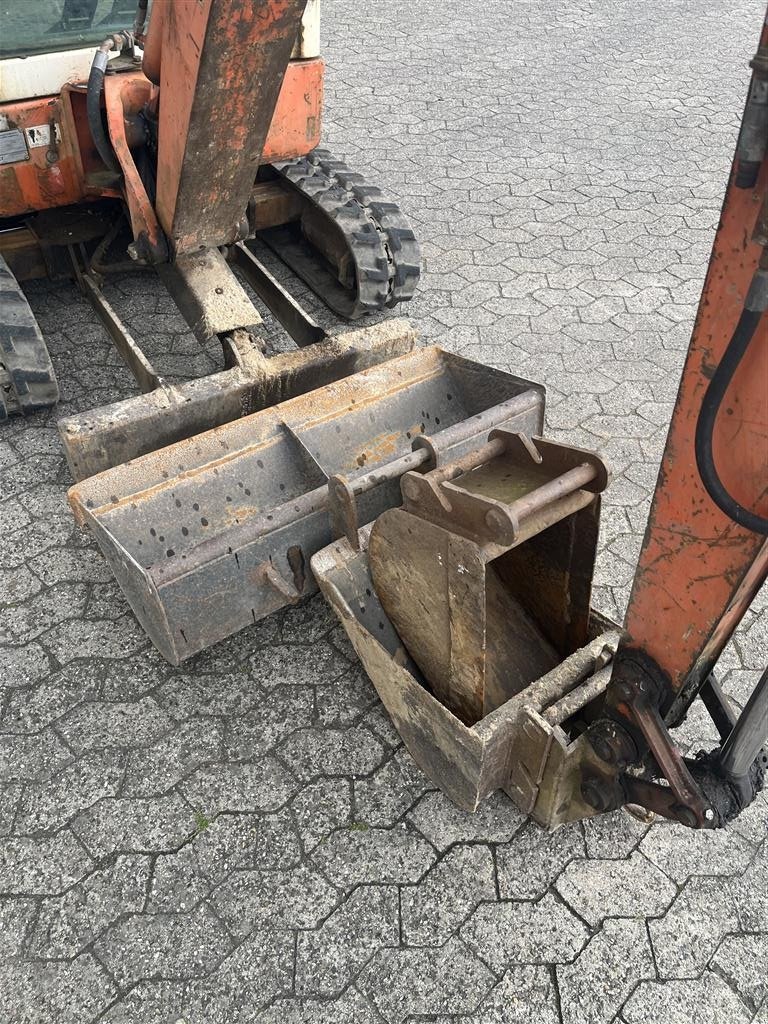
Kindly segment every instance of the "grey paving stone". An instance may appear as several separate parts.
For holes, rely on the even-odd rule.
[[[747,1006],[756,1012],[768,998],[768,974],[765,969],[768,958],[768,932],[758,934],[730,935],[725,938],[710,962],[710,969],[724,979]]]
[[[88,701],[77,707],[58,724],[61,733],[71,747],[80,753],[88,750],[119,746],[134,749],[151,744],[155,739],[173,728],[174,722],[160,710],[153,698],[147,697],[134,702]]]
[[[0,895],[44,895],[60,893],[84,877],[93,868],[93,862],[76,838],[71,832],[65,830],[51,837],[6,837],[0,841]]]
[[[445,855],[415,887],[405,886],[401,887],[401,907],[403,940],[407,946],[442,945],[480,902],[494,900],[496,896],[494,863],[491,851],[486,846],[456,846]]]
[[[550,969],[539,966],[517,966],[509,969],[498,984],[491,991],[475,1012],[460,1019],[467,1024],[561,1024],[557,1006],[557,998]],[[433,1024],[450,1024],[456,1017],[432,1017]],[[415,1017],[411,1020],[415,1023],[420,1019]]]
[[[219,920],[205,904],[188,913],[131,914],[113,925],[96,942],[94,948],[97,955],[120,985],[124,987],[142,979],[162,980],[192,978],[208,974],[223,960],[232,947],[232,941]]]
[[[477,840],[501,843],[510,840],[521,827],[525,819],[506,795],[499,791],[482,803],[473,815],[459,809],[441,792],[428,792],[408,816],[409,820],[421,831],[423,835],[441,851],[446,851],[453,843]]]
[[[768,842],[763,842],[754,859],[739,881],[734,886],[734,898],[742,929],[746,931],[768,931]]]
[[[45,779],[73,757],[71,753],[54,733],[48,729],[35,736],[13,735],[3,735],[0,739],[0,782],[32,782]]]
[[[333,775],[362,776],[369,775],[381,764],[387,754],[387,750],[378,738],[363,725],[340,731],[318,728],[297,730],[279,748],[281,756],[300,780],[306,782],[320,775]]]
[[[294,944],[291,934],[259,931],[248,938],[227,957],[210,977],[188,982],[185,993],[183,1019],[190,1021],[203,1021],[207,1024],[256,1024],[262,1019],[261,1010],[279,995],[291,991]]]
[[[71,962],[29,963],[19,962],[0,966],[0,1018],[14,1024],[82,1024],[93,1019],[117,997],[117,990],[93,956],[86,954]]]
[[[547,893],[539,902],[503,902],[482,904],[461,929],[460,935],[474,951],[499,974],[512,964],[532,964],[565,963],[574,960],[588,940],[589,932],[582,922],[551,894]]]
[[[281,687],[268,695],[254,710],[228,723],[225,740],[227,755],[233,760],[251,760],[270,751],[284,738],[296,730],[311,725],[314,709],[314,694],[309,687]]]
[[[280,999],[261,1013],[259,1024],[380,1024],[384,1019],[372,1004],[355,988],[349,988],[339,999],[333,1000],[302,999],[298,998]]]
[[[290,822],[281,821],[279,829],[271,828],[272,820],[253,815],[223,815],[210,822],[198,817],[198,832],[175,853],[168,853],[157,859],[148,896],[148,909],[152,912],[190,911],[217,884],[236,868],[248,866],[255,847],[266,845],[273,855],[272,867],[282,867],[297,862],[300,854],[295,834]]]
[[[0,667],[0,683],[6,687],[30,685],[45,676],[50,670],[50,659],[42,647],[36,643],[32,643],[16,646],[2,646],[2,663]]]
[[[26,786],[18,808],[15,825],[15,832],[20,835],[59,829],[79,813],[87,809],[102,799],[116,794],[123,781],[126,763],[126,754],[120,751],[95,751],[70,763],[43,782],[31,783]]]
[[[224,670],[217,672],[206,672],[193,669],[189,672],[176,672],[154,692],[155,699],[164,711],[178,721],[207,716],[231,716],[247,713],[264,698],[265,691],[241,670],[229,673]]]
[[[389,830],[370,828],[353,822],[350,827],[333,833],[327,841],[318,845],[312,855],[313,863],[335,884],[346,887],[367,882],[376,882],[397,884],[418,881],[436,859],[435,851],[419,834],[402,824]]]
[[[140,912],[145,904],[151,867],[150,859],[145,856],[130,855],[118,857],[113,864],[95,871],[60,897],[43,899],[29,943],[29,951],[34,957],[44,959],[71,959],[94,940],[113,922],[126,913]]]
[[[339,901],[338,891],[325,880],[321,874],[307,865],[303,864],[298,867],[284,871],[236,870],[211,892],[211,903],[233,934],[240,938],[247,936],[255,927],[266,927],[280,929],[309,929],[317,927],[332,911]]]
[[[648,922],[659,978],[697,978],[701,973],[725,934],[738,929],[739,923],[734,897],[737,884],[731,879],[693,877],[687,882],[663,918]]]
[[[352,782],[347,780],[331,779],[322,779],[303,786],[292,801],[291,806],[300,831],[305,850],[310,853],[320,841],[325,839],[335,830],[352,826]],[[359,826],[366,823],[362,820],[354,823]]]
[[[634,917],[638,897],[642,902],[645,915],[663,914],[676,897],[676,886],[665,875],[639,852],[635,852],[627,860],[583,859],[572,861],[564,870],[555,883],[556,890],[578,914],[595,927],[606,917]]]
[[[735,875],[741,873],[754,855],[754,847],[732,829],[698,832],[673,823],[663,822],[651,830],[638,847],[644,855],[680,885],[693,874],[710,875]]]
[[[640,980],[655,979],[654,963],[644,922],[637,920],[606,920],[601,929],[591,940],[576,961],[556,967],[562,1017],[569,1024],[603,1024],[614,1020],[615,1015]]]
[[[571,860],[583,856],[585,852],[584,840],[579,826],[566,826],[550,834],[531,821],[510,843],[499,846],[496,853],[500,894],[502,898],[536,899],[545,891]]]
[[[12,831],[24,785],[21,781],[17,782],[0,783],[0,837],[8,834]]]
[[[354,780],[354,793],[356,818],[371,825],[386,827],[397,821],[430,788],[431,784],[416,765],[403,747],[369,778]]]
[[[296,950],[295,991],[298,996],[338,997],[378,949],[397,946],[400,942],[398,908],[398,892],[395,886],[361,886],[353,891],[347,900],[315,931],[299,932]]]
[[[622,1018],[629,1024],[711,1024],[750,1024],[752,1015],[731,988],[721,978],[706,972],[699,980],[662,982],[641,982],[627,1001],[622,1011]]]
[[[0,963],[20,956],[29,930],[34,919],[37,909],[37,902],[31,899],[13,898],[1,898],[0,903]]]
[[[458,938],[452,938],[444,947],[437,949],[405,949],[379,950],[360,976],[357,985],[369,997],[387,1022],[399,1024],[410,1015],[438,1014],[449,1010],[458,1015],[472,1013],[495,983],[494,976],[470,951]]]
[[[618,811],[588,819],[583,823],[586,852],[589,857],[604,858],[625,858],[635,849],[650,827],[622,809]]]
[[[172,732],[160,738],[150,746],[132,753],[129,759],[122,792],[127,796],[141,796],[162,795],[190,774],[201,765],[221,759],[223,727],[217,720],[209,720],[184,722],[174,727]]]
[[[253,763],[217,764],[198,769],[180,783],[179,789],[193,806],[209,817],[224,811],[248,812],[277,810],[293,796],[300,784],[275,757],[266,757]]]
[[[174,852],[198,827],[194,811],[180,795],[174,793],[169,796],[143,800],[115,799],[109,798],[101,801],[89,810],[79,815],[72,823],[72,828],[94,857],[103,857],[115,852]]]
[[[126,993],[106,1011],[100,1020],[107,1024],[178,1024],[178,1020],[183,1020],[184,982],[159,981],[157,982],[140,982]]]
[[[349,662],[330,645],[322,642],[308,645],[274,644],[252,656],[249,663],[249,676],[258,684],[270,690],[282,685],[291,686],[312,686],[321,680],[325,682],[332,681],[350,670]]]

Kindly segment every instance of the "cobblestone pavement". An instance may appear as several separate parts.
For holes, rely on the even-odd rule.
[[[63,499],[68,480],[55,429],[55,417],[133,393],[131,382],[88,308],[70,285],[29,287],[64,391],[59,413],[9,425],[0,433],[3,616],[0,837],[0,1020],[17,1024],[172,1024],[361,1024],[415,1022],[483,1024],[766,1024],[768,936],[768,804],[763,797],[726,833],[699,835],[665,823],[645,826],[621,813],[546,835],[496,796],[473,817],[457,812],[414,768],[328,609],[319,600],[278,615],[174,670],[148,646],[91,540],[77,532]],[[607,452],[618,470],[607,500],[596,603],[612,615],[622,615],[720,204],[762,11],[761,0],[616,1],[432,0],[352,4],[326,0],[324,38],[329,67],[326,142],[401,198],[423,241],[424,285],[409,311],[428,340],[548,384],[550,434]],[[110,287],[108,295],[169,376],[211,372],[214,355],[199,350],[157,285],[138,274]],[[763,597],[727,652],[725,685],[741,704],[767,658],[768,608]],[[711,737],[698,711],[683,728],[685,743]]]

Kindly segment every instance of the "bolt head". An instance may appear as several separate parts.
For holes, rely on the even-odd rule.
[[[412,500],[416,500],[419,492],[417,483],[411,478],[405,477],[402,482],[402,489],[404,496]]]
[[[503,530],[507,524],[507,522],[503,515],[496,509],[491,509],[486,513],[485,522],[488,527],[494,530]]]
[[[603,786],[593,779],[588,779],[581,784],[581,794],[585,802],[594,809],[600,812],[606,811],[610,805],[609,795]]]

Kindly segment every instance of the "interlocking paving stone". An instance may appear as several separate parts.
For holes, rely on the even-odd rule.
[[[481,804],[473,815],[468,815],[457,808],[442,792],[429,792],[407,817],[439,850],[444,851],[456,842],[481,841],[502,843],[514,836],[524,822],[524,818],[503,792],[499,791]]]
[[[185,990],[183,1019],[193,1022],[199,1020],[209,1024],[252,1024],[262,1019],[260,1011],[276,997],[291,990],[293,967],[294,942],[290,933],[258,932],[247,939],[225,960],[219,970],[208,977],[188,982]]]
[[[449,851],[443,859],[436,864],[417,886],[401,888],[401,906],[403,938],[407,945],[442,945],[480,902],[496,899],[496,891],[493,856],[486,846],[456,846]]]
[[[364,823],[354,823],[348,828],[337,831],[324,843],[315,848],[312,857],[315,864],[336,884],[347,887],[362,883],[377,881],[398,884],[418,881],[436,859],[435,851],[419,834],[403,825],[388,829],[369,828]]]
[[[172,728],[173,722],[162,711],[151,696],[132,702],[104,701],[89,701],[79,705],[59,723],[61,733],[69,745],[79,753],[88,750],[114,746],[121,746],[132,749],[150,744],[158,737]]]
[[[81,882],[69,889],[63,897],[43,899],[29,943],[30,952],[36,957],[47,959],[72,958],[95,939],[112,923],[124,914],[141,912],[145,905],[151,866],[149,856],[127,855],[116,858],[113,864],[95,871]]]
[[[576,1024],[605,1024],[613,1020],[618,1010],[639,981],[655,977],[654,963],[643,920],[606,920],[601,929],[591,940],[575,962],[556,967],[563,1019]]]
[[[164,797],[138,800],[118,799],[105,799],[73,820],[72,828],[95,858],[105,856],[117,851],[132,852],[173,852],[198,828],[195,815],[189,804],[179,795],[174,793]]]
[[[80,812],[87,809],[105,797],[115,796],[123,781],[127,759],[124,752],[97,750],[68,764],[45,781],[27,784],[18,807],[15,829],[19,834],[58,830]]]
[[[584,855],[585,849],[583,836],[579,827],[565,826],[552,833],[546,832],[530,822],[510,843],[498,847],[497,854],[499,889],[502,898],[535,899],[544,893],[571,860]]]
[[[746,1005],[756,1011],[768,998],[768,973],[765,968],[768,961],[768,933],[764,932],[758,934],[730,935],[725,938],[710,962],[710,968],[728,982]]]
[[[322,1001],[314,999],[278,999],[272,1006],[261,1013],[258,1024],[381,1024],[383,1018],[373,1005],[356,988],[350,988],[338,999],[331,1001]]]
[[[98,1021],[106,1024],[176,1024],[182,1017],[184,993],[184,982],[158,981],[156,982],[139,982],[110,1007]]]
[[[305,864],[285,871],[267,871],[245,870],[232,872],[211,894],[212,905],[233,933],[242,938],[261,925],[274,928],[305,929],[317,927],[338,905],[339,893],[321,874]]]
[[[734,887],[736,905],[742,929],[746,931],[768,931],[768,841],[764,840],[756,856],[740,880]]]
[[[0,1018],[12,1024],[38,1024],[42,1021],[54,1021],[58,1024],[80,1024],[84,1021],[91,1020],[116,997],[117,989],[93,956],[86,954],[71,962],[17,962],[0,966]]]
[[[754,855],[754,846],[747,842],[732,828],[713,831],[697,832],[673,823],[663,823],[648,833],[639,846],[640,851],[670,877],[680,884],[692,875],[740,875]]]
[[[349,898],[315,931],[304,931],[299,934],[296,955],[296,993],[301,996],[315,995],[328,997],[340,994],[353,978],[378,949],[385,947],[395,947],[399,945],[398,889],[394,886],[361,886],[353,891]]]
[[[460,1018],[463,1024],[559,1024],[560,1019],[557,1006],[557,998],[550,969],[539,966],[517,966],[509,969],[498,984],[488,994],[475,1013]],[[439,1016],[429,1019],[435,1024],[448,1024],[455,1021],[455,1017]],[[417,1024],[419,1017],[409,1019],[408,1024]]]
[[[193,806],[209,817],[224,811],[250,812],[257,811],[274,811],[284,805],[299,788],[299,783],[287,769],[273,757],[266,757],[253,763],[217,764],[199,769],[179,784],[179,789]]]
[[[372,826],[387,827],[399,819],[431,785],[415,764],[406,750],[402,748],[368,778],[354,780],[355,811],[358,818]]]
[[[539,902],[503,902],[482,904],[461,929],[460,934],[470,947],[499,973],[512,964],[566,963],[575,959],[587,942],[590,934],[584,924],[566,907],[548,892]]]
[[[93,861],[72,833],[65,830],[51,837],[6,837],[0,841],[0,894],[27,895],[45,895],[61,893],[87,875],[93,866]]]
[[[348,827],[352,824],[352,780],[324,779],[303,786],[291,803],[291,807],[298,823],[305,849],[309,854],[320,841],[325,840],[331,833],[341,828]],[[355,822],[359,826],[363,822]]]
[[[494,976],[460,939],[454,937],[443,947],[436,949],[388,949],[379,950],[359,977],[358,986],[366,993],[389,1024],[399,1024],[410,1015],[438,1014],[447,1010],[459,1015],[472,1013],[494,984]]]
[[[121,986],[125,987],[142,978],[169,979],[191,978],[209,974],[232,948],[233,943],[224,927],[208,906],[204,904],[189,913],[131,914],[112,926],[95,942],[95,952]]]
[[[660,978],[695,978],[699,976],[719,944],[721,937],[738,929],[739,923],[734,894],[737,883],[730,878],[690,878],[663,918],[649,921],[648,925],[658,972]]]
[[[37,909],[37,903],[31,899],[11,898],[0,898],[0,962],[4,962],[15,958],[21,955],[28,930],[33,922]]]
[[[123,792],[127,797],[159,795],[165,793],[201,765],[221,759],[223,726],[215,720],[182,722],[172,732],[158,740],[150,746],[131,754],[123,786]]]
[[[318,728],[295,731],[280,747],[280,754],[299,778],[306,782],[320,775],[368,776],[381,765],[387,753],[383,744],[371,731],[363,726],[353,726],[343,731]]]
[[[57,437],[56,419],[137,393],[89,304],[68,281],[24,284],[46,336],[63,392],[59,409],[0,426],[0,844],[10,838],[0,879],[19,895],[0,898],[0,950],[14,959],[0,981],[0,1020],[27,1024],[459,1024],[682,1024],[768,1024],[764,987],[768,802],[763,795],[725,834],[696,834],[658,821],[648,827],[621,812],[545,834],[498,793],[473,816],[457,811],[411,761],[333,613],[319,597],[285,610],[175,668],[157,655],[130,612],[91,536],[78,530],[65,501],[69,476]],[[593,602],[618,620],[624,613],[728,172],[762,11],[755,0],[567,4],[422,2],[350,5],[324,0],[325,144],[400,201],[421,241],[424,270],[420,290],[408,309],[424,340],[547,385],[547,432],[553,439],[600,450],[616,467],[605,502]],[[161,371],[171,382],[221,368],[218,346],[199,346],[155,276],[139,272],[108,279],[104,291]],[[722,660],[723,687],[742,707],[764,667],[768,628],[768,594],[762,593]],[[259,253],[323,325],[337,332],[342,325],[266,251]],[[694,709],[679,734],[694,749],[714,739],[707,716]],[[94,942],[120,977],[120,992],[91,952]],[[274,349],[287,348],[270,315],[262,309]],[[649,968],[649,930],[660,978]]]
[[[641,899],[645,915],[653,916],[664,913],[676,896],[676,888],[672,881],[641,854],[635,851],[627,860],[591,859],[574,860],[566,867],[555,883],[556,890],[584,919],[594,926],[606,917],[633,916],[637,900]]]
[[[623,1008],[622,1015],[627,1024],[727,1024],[750,1024],[752,1015],[745,1005],[726,983],[711,973],[705,973],[699,980],[660,982],[649,981],[640,983]]]

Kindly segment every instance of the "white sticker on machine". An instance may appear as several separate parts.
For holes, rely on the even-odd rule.
[[[29,148],[51,147],[51,124],[43,124],[43,125],[33,126],[26,129],[26,134]],[[61,141],[61,132],[58,124],[54,124],[56,144]]]

